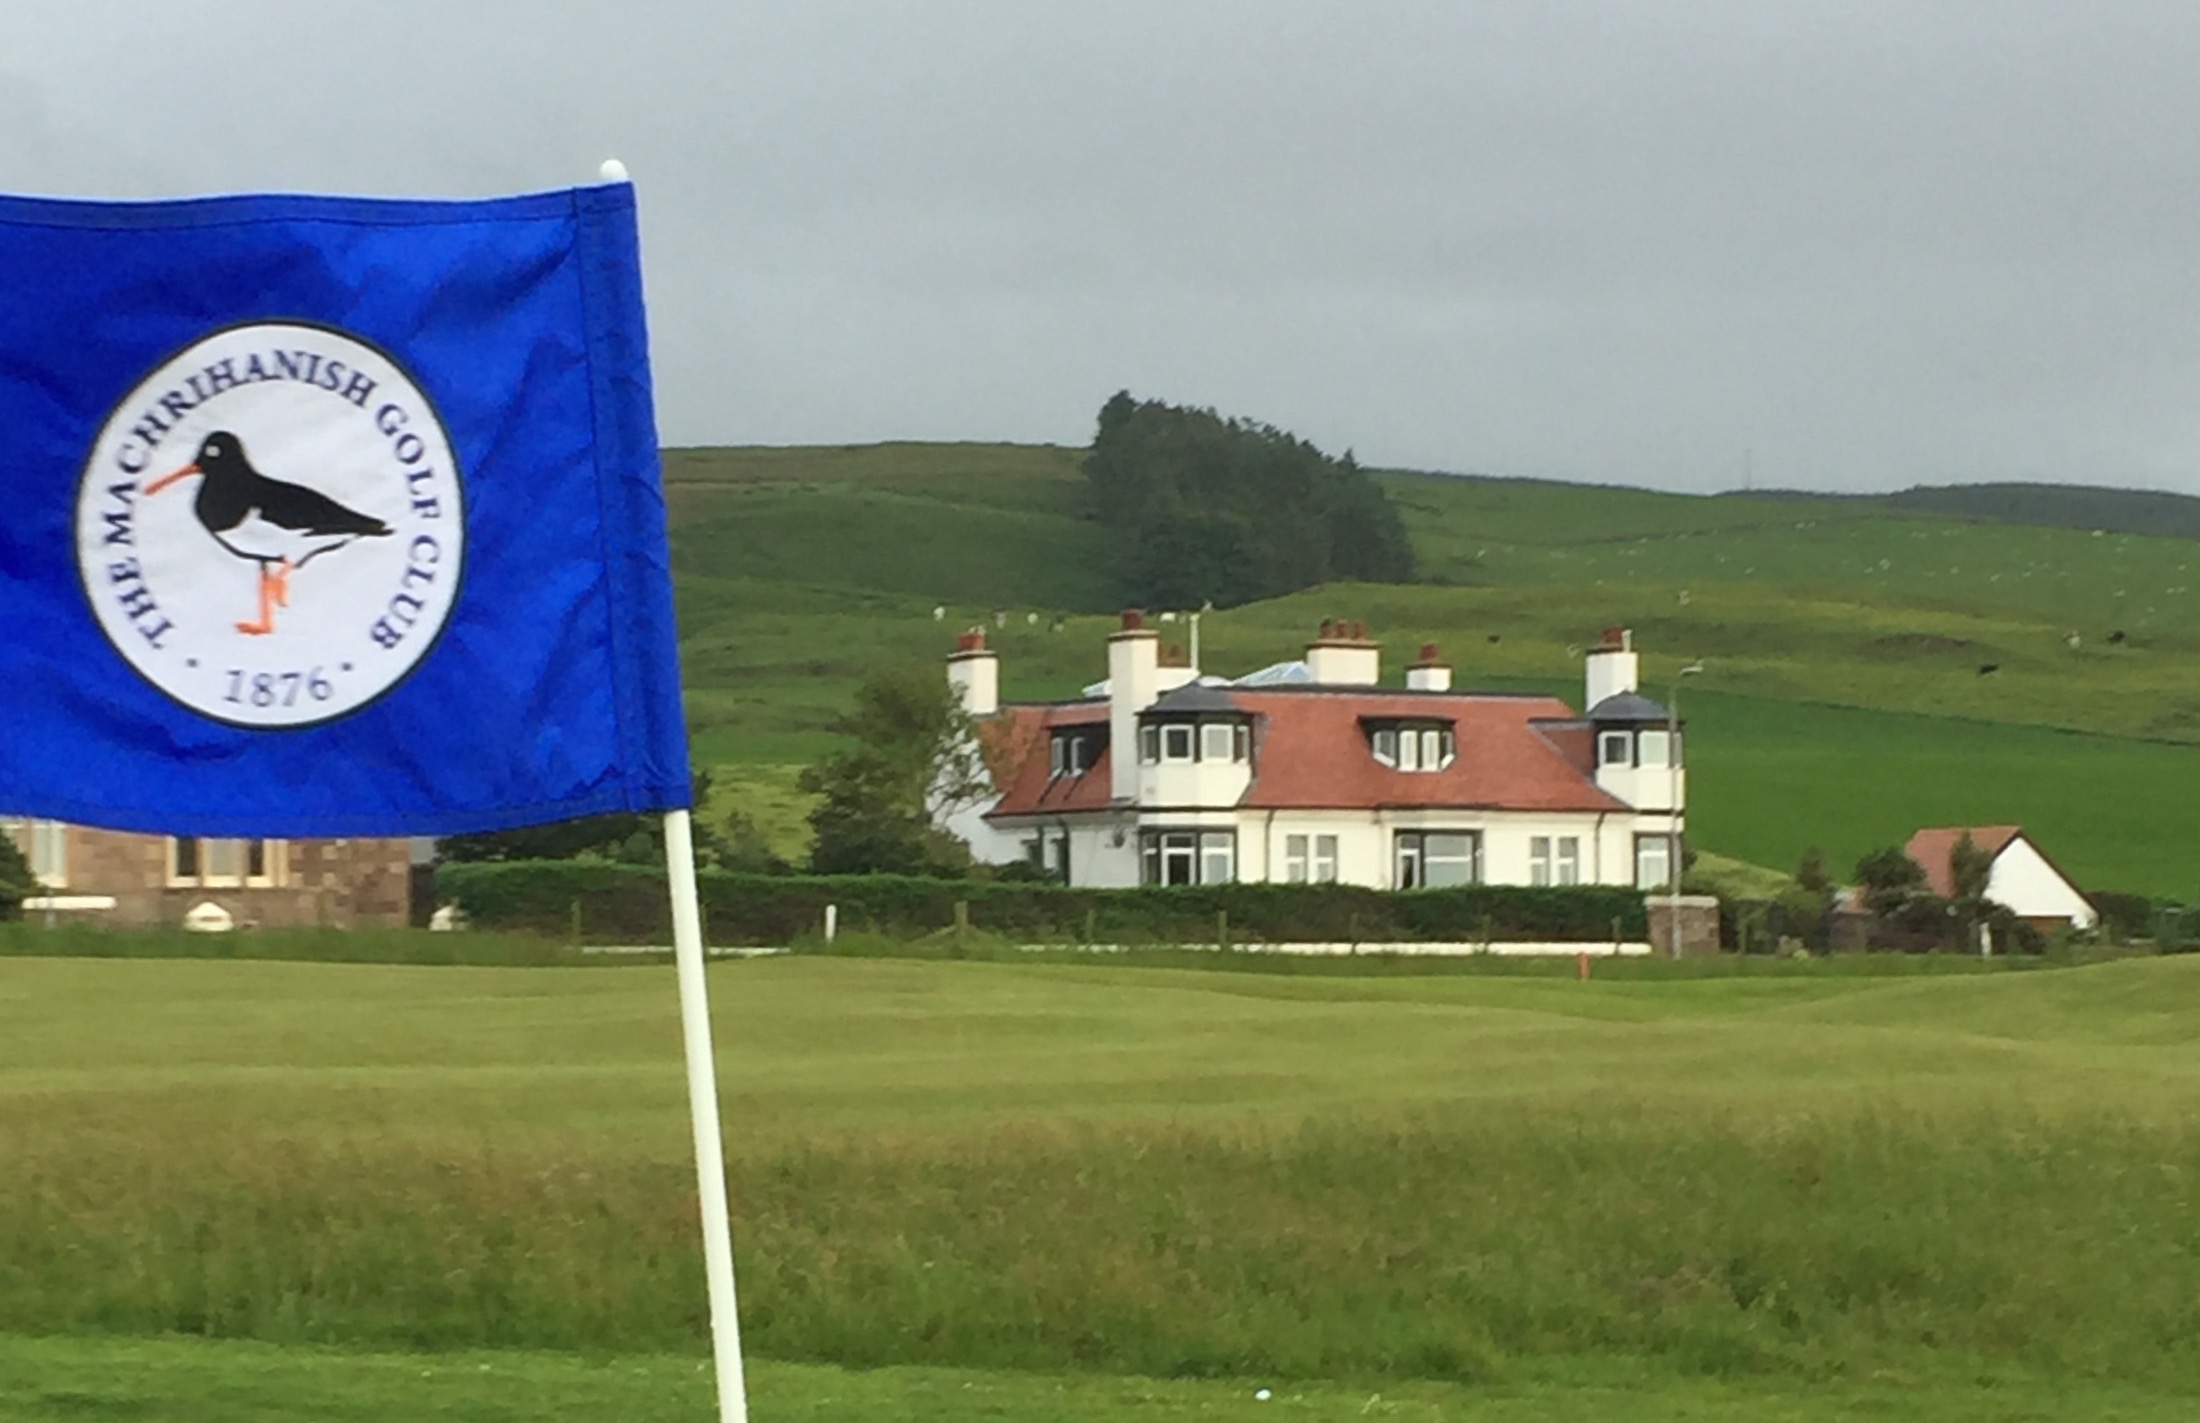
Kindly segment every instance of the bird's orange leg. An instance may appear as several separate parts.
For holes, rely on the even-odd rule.
[[[275,599],[275,576],[268,571],[265,565],[260,566],[259,603],[260,615],[257,623],[240,622],[235,625],[238,632],[249,635],[264,635],[273,632],[273,606]]]
[[[274,603],[277,607],[287,608],[289,603],[288,579],[293,567],[287,558],[279,562],[272,577],[272,592]]]

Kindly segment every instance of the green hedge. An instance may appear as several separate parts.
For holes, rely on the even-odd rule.
[[[837,903],[842,926],[905,935],[935,932],[953,925],[957,903],[967,904],[971,927],[1039,942],[1214,943],[1221,915],[1233,942],[1403,942],[1505,940],[1610,942],[1616,920],[1622,937],[1639,941],[1647,935],[1643,897],[1630,889],[1478,886],[1390,893],[1346,885],[1233,884],[1224,886],[1098,890],[1028,882],[961,881],[897,876],[770,876],[704,871],[700,881],[709,939],[720,945],[782,945],[819,932],[825,905]],[[669,903],[664,874],[652,868],[578,861],[443,864],[436,874],[437,897],[457,902],[480,926],[572,934],[596,943],[669,941]]]

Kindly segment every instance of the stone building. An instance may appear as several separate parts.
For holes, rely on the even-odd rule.
[[[26,906],[31,914],[126,927],[182,925],[187,914],[209,903],[224,912],[236,927],[403,927],[409,922],[411,889],[410,846],[405,839],[273,840],[199,839],[133,834],[44,821],[0,819],[0,828],[23,850],[45,893]]]

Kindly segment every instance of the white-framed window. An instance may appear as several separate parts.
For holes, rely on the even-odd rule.
[[[1210,762],[1227,762],[1235,759],[1236,733],[1237,728],[1226,722],[1208,722],[1201,726],[1201,759]]]
[[[1188,723],[1162,725],[1161,730],[1161,758],[1164,762],[1175,763],[1192,762],[1195,756],[1195,727]]]
[[[1157,725],[1147,725],[1140,728],[1139,752],[1141,763],[1149,765],[1156,764],[1161,760],[1161,728]]]
[[[1071,870],[1070,839],[1067,829],[1045,831],[1043,835],[1041,866],[1043,870],[1064,884],[1069,883]]]
[[[270,887],[283,882],[283,842],[257,839],[173,838],[168,841],[170,886],[208,887]]]
[[[1335,883],[1338,875],[1338,837],[1334,834],[1290,834],[1285,837],[1285,881],[1292,883]]]
[[[1333,834],[1290,834],[1285,839],[1285,881],[1292,883],[1333,883],[1337,880],[1338,858],[1338,837]]]
[[[1402,771],[1424,772],[1441,770],[1452,764],[1456,754],[1456,735],[1451,727],[1431,724],[1390,723],[1373,726],[1370,731],[1371,752],[1378,762]]]
[[[1148,885],[1182,885],[1228,883],[1235,879],[1235,831],[1224,830],[1149,830],[1141,833],[1141,882]]]
[[[1637,763],[1641,768],[1668,768],[1671,739],[1667,731],[1644,729],[1637,734]]]
[[[1395,854],[1395,886],[1400,889],[1433,888],[1473,884],[1481,882],[1481,835],[1471,831],[1402,831],[1397,834]]]
[[[1606,731],[1599,735],[1599,765],[1629,767],[1633,765],[1633,738],[1630,733],[1623,731]]]
[[[1050,741],[1050,775],[1054,777],[1082,775],[1097,763],[1102,742],[1096,730],[1088,727],[1070,731],[1060,731],[1053,734]]]
[[[0,833],[12,837],[22,852],[34,879],[39,885],[51,889],[66,888],[68,883],[68,845],[67,826],[61,822],[46,820],[18,820],[0,820]]]
[[[1671,880],[1671,837],[1664,834],[1637,834],[1635,848],[1635,888],[1645,890],[1669,888]]]
[[[1200,882],[1204,884],[1223,884],[1235,881],[1235,834],[1228,832],[1201,832],[1201,855]]]
[[[1580,843],[1578,837],[1562,836],[1531,836],[1530,841],[1530,884],[1537,886],[1566,886],[1578,884],[1580,871]]]

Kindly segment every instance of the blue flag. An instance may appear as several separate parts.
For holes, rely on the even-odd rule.
[[[0,811],[151,833],[246,837],[452,835],[604,812],[687,807],[690,789],[631,187],[621,184],[481,202],[416,202],[280,196],[115,204],[0,198]]]

